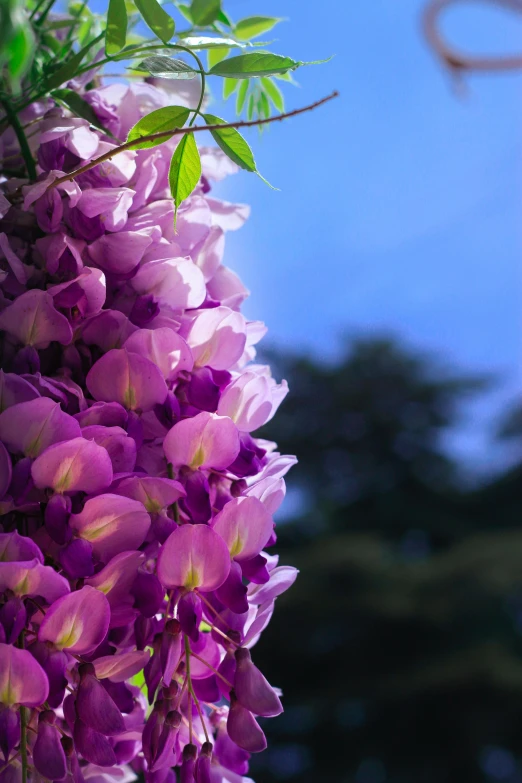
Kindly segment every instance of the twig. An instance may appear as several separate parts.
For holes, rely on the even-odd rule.
[[[115,155],[121,152],[132,149],[147,141],[166,140],[176,135],[201,131],[222,130],[228,128],[239,128],[257,126],[283,120],[315,109],[338,96],[339,92],[335,91],[329,95],[314,103],[294,110],[267,118],[249,121],[239,121],[232,123],[228,123],[209,125],[201,125],[178,128],[147,135],[125,143],[118,147],[93,160],[81,167],[55,180],[46,189],[50,190],[65,182],[72,181],[78,176],[88,171],[98,165],[110,159]]]
[[[422,24],[425,36],[430,46],[442,61],[450,68],[455,71],[500,72],[515,70],[522,68],[522,55],[514,56],[492,56],[466,55],[447,44],[440,31],[439,22],[442,13],[452,6],[465,2],[477,2],[477,0],[430,0],[423,12]],[[499,5],[511,11],[522,13],[522,2],[518,0],[485,0],[493,5]]]

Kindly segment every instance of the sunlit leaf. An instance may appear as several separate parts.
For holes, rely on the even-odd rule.
[[[253,52],[245,54],[239,55],[222,61],[216,64],[209,72],[210,75],[214,75],[225,76],[233,78],[249,78],[259,76],[265,76],[279,73],[283,73],[298,68],[303,63],[284,56],[261,52]]]
[[[218,145],[229,158],[242,168],[253,173],[257,170],[253,154],[251,149],[247,142],[237,129],[228,127],[221,129],[215,129],[211,130],[211,134]],[[226,124],[224,120],[212,114],[205,114],[204,117],[207,124],[211,125]]]
[[[264,77],[261,80],[262,85],[267,95],[270,99],[276,109],[280,112],[284,112],[284,99],[283,95],[281,91],[273,81],[270,78]]]
[[[169,184],[176,211],[180,204],[193,192],[199,181],[201,176],[201,162],[196,142],[192,133],[186,133],[181,139],[172,157],[169,172]]]
[[[128,20],[125,0],[110,0],[107,15],[107,21],[105,45],[105,51],[107,56],[111,56],[118,53],[125,47],[126,43],[127,28]]]
[[[238,87],[239,83],[239,80],[227,78],[225,78],[223,82],[223,97],[225,100],[229,98]]]
[[[207,55],[208,65],[209,69],[229,55],[230,51],[230,47],[215,47],[208,49]]]
[[[249,40],[271,30],[271,29],[283,19],[274,17],[260,16],[251,16],[238,21],[234,28],[234,34],[240,39],[245,40]]]
[[[166,136],[162,139],[145,141],[135,145],[133,149],[142,149],[156,146],[168,140],[173,134],[175,130],[184,126],[190,114],[190,109],[180,106],[170,106],[158,109],[141,118],[130,130],[128,134],[127,141],[132,141],[148,135],[165,131],[172,130],[171,136]]]
[[[241,80],[237,95],[236,104],[236,112],[239,116],[242,113],[245,103],[248,91],[249,84],[248,80]]]
[[[197,71],[182,60],[160,55],[153,55],[146,58],[137,65],[135,69],[147,71],[152,75],[158,78],[173,79],[192,79],[199,75]]]
[[[190,11],[194,24],[205,27],[215,22],[221,10],[221,0],[192,0]]]
[[[144,20],[149,27],[164,43],[168,43],[174,34],[175,28],[174,20],[170,17],[156,0],[134,0],[135,4]]]

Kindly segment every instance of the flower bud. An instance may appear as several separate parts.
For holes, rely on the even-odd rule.
[[[236,670],[234,682],[234,692],[241,705],[255,714],[268,717],[279,715],[283,710],[280,700],[275,692],[258,668],[253,664],[249,650],[245,648],[240,648],[235,652]]]

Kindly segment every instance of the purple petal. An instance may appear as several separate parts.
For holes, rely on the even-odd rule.
[[[76,720],[74,727],[73,737],[76,751],[82,755],[84,759],[100,767],[112,767],[117,763],[114,751],[110,743],[104,735],[85,725],[81,720]]]
[[[157,404],[163,403],[167,395],[167,386],[159,368],[151,361],[135,353],[130,352],[124,349],[113,349],[100,358],[89,372],[86,379],[87,388],[96,400],[110,402],[118,402],[128,409],[145,411],[150,410]]]
[[[91,652],[101,643],[107,634],[110,618],[110,607],[106,597],[102,593],[90,586],[84,586],[82,589],[58,599],[47,612],[40,626],[38,637],[40,641],[49,641],[59,650],[64,649],[78,654]]]
[[[104,594],[105,594],[111,606],[116,606],[129,596],[131,588],[136,577],[138,567],[144,559],[143,553],[134,551],[125,551],[113,557],[107,565],[94,576],[87,579],[86,584],[96,588]]]
[[[0,414],[0,438],[7,446],[11,452],[34,458],[50,445],[81,436],[81,430],[77,421],[71,416],[63,412],[59,404],[46,397],[42,397],[25,402],[22,402],[12,406]]]
[[[229,501],[214,519],[213,528],[225,541],[229,549],[231,557],[239,561],[250,559],[259,553],[266,544],[272,534],[273,526],[272,518],[261,501],[254,497],[240,497]]]
[[[257,715],[269,717],[281,714],[283,709],[279,698],[259,669],[253,664],[249,650],[240,647],[235,653],[236,663],[236,670],[234,682],[234,690],[238,700],[244,707]]]
[[[106,450],[95,443],[80,437],[65,442],[58,443],[49,447],[39,455],[32,465],[31,473],[35,484],[38,488],[51,488],[56,492],[61,493],[82,491],[88,493],[94,493],[102,491],[110,485],[113,477],[112,463]]]
[[[5,373],[0,369],[0,412],[16,404],[39,398],[39,393],[28,381],[13,373]]]
[[[240,431],[251,432],[271,420],[280,404],[288,392],[288,387],[285,380],[278,386],[271,376],[269,367],[257,367],[256,370],[247,370],[234,380],[222,393],[218,407],[218,414],[230,416]]]
[[[193,366],[192,354],[186,342],[178,333],[167,327],[161,327],[155,330],[147,329],[140,329],[133,333],[126,341],[124,347],[129,351],[137,353],[153,362],[161,371],[166,381],[172,381],[181,371],[190,371]]]
[[[121,231],[115,234],[106,234],[90,244],[88,251],[95,264],[109,274],[127,276],[140,262],[145,252],[150,245],[152,240],[148,233],[137,231]]]
[[[116,494],[104,494],[88,500],[80,513],[72,515],[69,522],[72,529],[82,538],[90,542],[96,557],[106,562],[119,553],[131,549],[137,549],[143,542],[150,526],[150,516],[140,502]]]
[[[93,440],[99,445],[106,449],[111,460],[114,473],[125,473],[133,471],[135,466],[137,451],[136,441],[121,427],[108,427],[100,425],[91,425],[83,428],[82,433],[84,438]]]
[[[4,497],[10,485],[12,477],[12,465],[10,456],[3,443],[0,442],[0,499]]]
[[[24,293],[20,296],[0,314],[0,330],[5,330],[21,344],[31,346],[37,349],[46,348],[53,340],[65,345],[71,342],[72,336],[72,331],[67,319],[55,309],[52,296],[45,292],[37,289],[33,289]]]
[[[9,533],[0,533],[0,561],[6,562],[13,561],[26,561],[36,559],[43,563],[44,559],[39,547],[29,538],[21,535],[16,531]]]
[[[77,715],[86,725],[107,736],[112,736],[122,733],[125,729],[123,718],[120,711],[113,700],[103,686],[91,672],[95,670],[92,664],[81,664],[80,669],[80,683],[77,690],[76,705]],[[81,671],[87,668],[91,671]]]
[[[203,302],[206,294],[206,289],[203,274],[190,258],[168,258],[164,259],[151,260],[141,266],[137,274],[130,282],[133,289],[140,295],[152,294],[159,302],[164,302],[174,310],[198,308]]]
[[[73,307],[77,308],[82,317],[88,317],[100,312],[105,302],[106,296],[106,284],[105,275],[99,269],[85,268],[78,277],[65,283],[50,287],[46,290],[53,298],[56,307],[68,309]]]
[[[249,601],[254,604],[259,605],[272,601],[292,586],[296,579],[299,572],[296,568],[289,566],[280,566],[273,569],[270,574],[270,580],[266,584],[260,585],[250,585],[248,592]]]
[[[186,494],[181,484],[177,481],[165,478],[148,477],[135,476],[123,480],[119,482],[116,489],[118,494],[140,501],[149,513],[158,513],[166,507],[171,505]]]
[[[111,655],[98,658],[94,661],[95,672],[98,679],[103,679],[107,678],[116,683],[123,682],[141,671],[145,666],[150,658],[150,654],[148,650],[126,652],[115,655]]]
[[[206,525],[193,525],[187,524],[173,531],[163,546],[158,557],[157,570],[158,576],[164,587],[184,587],[190,590],[197,588],[203,591],[212,591],[218,588],[225,580],[230,568],[230,557],[225,543],[217,533]]]
[[[9,588],[16,596],[41,596],[50,604],[69,593],[70,589],[68,581],[51,567],[42,565],[38,558],[31,561],[19,562],[0,562],[0,593]]]
[[[231,704],[227,722],[227,729],[230,739],[234,742],[241,748],[251,753],[260,752],[266,749],[267,745],[266,739],[264,734],[251,712],[244,708],[235,697],[232,693]]]
[[[102,310],[102,312],[88,321],[83,329],[82,334],[83,341],[88,345],[96,345],[104,352],[121,347],[126,340],[137,328],[130,322],[128,317],[118,310],[109,310]]]
[[[40,665],[27,650],[19,649],[9,644],[0,644],[0,703],[10,707],[17,704],[33,707],[39,706],[46,701],[49,691],[47,676]]]
[[[235,460],[239,452],[239,434],[231,419],[204,411],[191,418],[183,420],[177,423],[166,435],[163,446],[168,461],[175,467],[186,465],[193,469],[202,468],[213,468],[217,470],[224,470]]]
[[[45,717],[50,711],[46,711],[40,714],[40,718],[38,726],[38,735],[33,748],[33,761],[37,771],[45,777],[51,780],[58,780],[64,778],[66,774],[66,761],[64,752],[60,740],[60,734],[55,726],[51,723],[46,721]],[[54,712],[49,714],[54,718]]]
[[[227,307],[222,306],[200,311],[193,322],[187,336],[187,342],[192,351],[196,366],[209,366],[217,370],[226,370],[235,365],[242,355],[246,344],[246,324],[243,316]]]

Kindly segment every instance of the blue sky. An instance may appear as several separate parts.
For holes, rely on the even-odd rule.
[[[252,204],[250,223],[228,240],[227,260],[253,292],[245,311],[269,324],[271,340],[282,347],[309,349],[321,356],[334,356],[342,334],[392,330],[412,345],[431,350],[449,365],[497,373],[503,387],[468,409],[467,420],[448,445],[478,467],[487,470],[499,464],[500,452],[487,446],[493,415],[518,393],[522,376],[520,365],[521,347],[520,286],[522,175],[521,109],[522,75],[467,77],[465,97],[458,97],[448,77],[425,44],[420,31],[421,0],[323,1],[319,3],[277,0],[229,0],[224,4],[234,19],[260,12],[290,19],[276,28],[272,50],[308,61],[336,54],[332,63],[298,70],[299,89],[286,88],[288,106],[293,108],[340,89],[340,99],[312,113],[273,127],[268,134],[248,133],[261,172],[282,190],[276,194],[246,172],[228,180],[219,190],[226,197]],[[520,48],[522,25],[516,17],[485,6],[466,4],[444,18],[444,30],[451,40],[469,51],[513,52]]]

